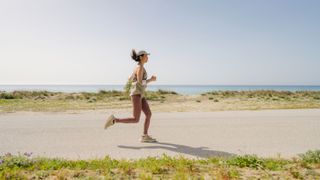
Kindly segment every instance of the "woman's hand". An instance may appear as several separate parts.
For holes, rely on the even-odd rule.
[[[150,83],[152,81],[156,81],[156,76],[152,76],[151,78],[147,80],[147,83]]]
[[[152,81],[156,81],[157,77],[156,79],[156,76],[153,75],[150,79]]]

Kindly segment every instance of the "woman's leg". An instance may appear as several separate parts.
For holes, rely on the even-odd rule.
[[[121,118],[123,119],[116,118],[115,121],[117,123],[138,123],[140,118],[142,106],[141,95],[132,95],[131,98],[133,106],[133,117],[129,118]]]
[[[150,126],[150,121],[152,114],[150,108],[146,99],[146,98],[143,97],[142,100],[142,111],[144,112],[145,116],[144,130],[144,134],[148,134],[149,124]]]

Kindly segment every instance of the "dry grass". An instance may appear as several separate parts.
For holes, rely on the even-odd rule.
[[[250,110],[273,109],[293,109],[320,108],[320,91],[297,91],[299,92],[261,90],[257,91],[218,91],[210,92],[199,95],[183,95],[168,91],[159,90],[155,92],[147,91],[147,98],[152,107],[152,110],[158,112],[175,112],[198,111],[215,111],[238,110]],[[10,93],[0,92],[0,112],[33,111],[55,111],[78,110],[116,109],[122,109],[126,110],[131,108],[131,102],[128,95],[124,92],[120,91],[101,91],[97,93],[65,93],[41,91],[17,91]]]

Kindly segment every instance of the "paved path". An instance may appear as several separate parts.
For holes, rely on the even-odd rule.
[[[34,156],[62,157],[69,159],[82,159],[101,158],[108,155],[113,158],[133,158],[162,155],[164,152],[168,155],[177,155],[181,154],[190,157],[205,157],[214,155],[227,156],[234,154],[255,154],[266,157],[275,157],[279,154],[283,157],[291,157],[311,149],[320,149],[320,109],[308,110],[280,110],[246,111],[204,112],[158,113],[153,114],[150,130],[150,134],[158,139],[160,143],[140,143],[138,140],[143,130],[144,115],[138,124],[117,124],[107,130],[103,130],[104,120],[107,114],[100,111],[93,111],[77,113],[33,113],[25,112],[0,114],[0,156],[8,152],[14,154],[28,152],[32,152]],[[118,113],[117,116],[124,117],[131,114]]]

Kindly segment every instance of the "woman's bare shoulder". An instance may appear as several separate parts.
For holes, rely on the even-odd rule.
[[[139,65],[137,65],[134,69],[134,73],[136,74],[141,70],[145,72],[146,72],[145,68],[143,66]]]

